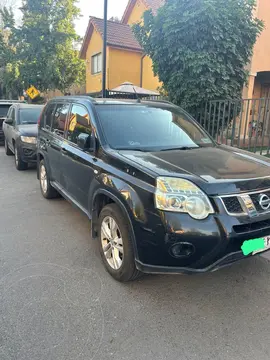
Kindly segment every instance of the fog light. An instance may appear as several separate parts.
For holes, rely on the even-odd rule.
[[[170,251],[171,255],[176,258],[186,258],[191,256],[195,251],[195,250],[194,246],[190,243],[179,242],[181,243],[177,243],[171,246]]]

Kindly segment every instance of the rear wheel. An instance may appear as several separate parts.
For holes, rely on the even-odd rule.
[[[99,218],[99,245],[101,257],[106,269],[114,279],[123,282],[125,282],[137,279],[141,274],[136,268],[135,264],[134,251],[127,220],[118,205],[114,204],[109,204],[104,207],[101,212]]]
[[[6,155],[10,156],[13,155],[13,154],[8,145],[6,138],[4,140],[5,151]]]
[[[15,143],[14,149],[15,161],[15,165],[18,171],[19,169],[19,171],[26,170],[28,167],[28,163],[24,162],[21,158],[20,152],[16,144]]]
[[[44,198],[49,199],[55,198],[59,196],[59,195],[55,188],[53,188],[50,182],[49,174],[48,173],[44,160],[41,160],[39,164],[39,174],[40,186],[41,192]]]

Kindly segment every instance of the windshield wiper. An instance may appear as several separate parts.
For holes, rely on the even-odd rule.
[[[123,150],[132,151],[136,151],[147,152],[151,151],[149,149],[141,148],[131,148],[128,147],[124,148],[118,148],[115,150],[119,151]]]
[[[196,149],[200,148],[198,146],[194,147],[182,146],[183,147],[169,148],[162,149],[159,151],[164,151],[179,150],[189,150]]]

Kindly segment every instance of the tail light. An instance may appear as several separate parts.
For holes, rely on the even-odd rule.
[[[43,110],[42,110],[37,123],[38,127],[39,129],[40,127],[41,121],[45,108],[44,106]]]
[[[38,124],[38,128],[40,128],[40,124],[42,115],[42,112],[41,115],[39,117],[37,124]]]

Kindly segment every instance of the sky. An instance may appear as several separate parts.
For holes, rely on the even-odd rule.
[[[76,21],[76,29],[79,36],[84,37],[89,20],[89,16],[94,16],[98,17],[103,18],[104,4],[103,0],[77,0],[77,6],[80,8],[82,16],[79,20]],[[128,0],[108,0],[108,18],[113,17],[111,16],[117,17],[121,19],[128,2]],[[21,0],[9,0],[9,2],[14,2],[16,7],[19,8],[19,5],[21,5]],[[20,18],[20,13],[18,9],[17,13],[17,17]],[[0,0],[0,4],[3,0]]]
[[[84,36],[86,29],[88,24],[89,16],[94,16],[98,17],[103,18],[104,4],[103,0],[79,0],[77,5],[81,10],[82,16],[80,20],[76,21],[76,29],[78,34],[82,37]],[[108,0],[108,18],[115,16],[121,19],[127,4],[129,0]]]

